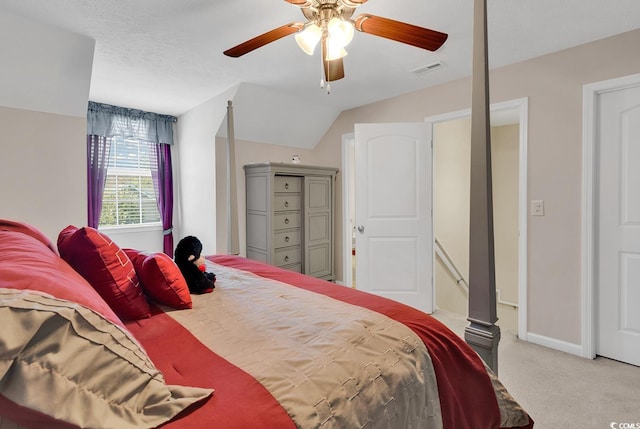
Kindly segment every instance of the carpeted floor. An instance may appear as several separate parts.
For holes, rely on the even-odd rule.
[[[533,418],[536,429],[583,429],[620,428],[640,429],[640,368],[601,357],[591,360],[521,341],[512,332],[502,332],[499,347],[499,378],[514,397]],[[464,317],[438,309],[433,315],[461,336],[468,323]]]

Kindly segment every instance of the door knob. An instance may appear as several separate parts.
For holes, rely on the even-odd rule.
[[[357,230],[361,233],[363,233],[365,229],[366,228],[362,225],[361,225],[357,227]]]

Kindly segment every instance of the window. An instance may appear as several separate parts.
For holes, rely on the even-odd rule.
[[[153,185],[152,170],[157,168],[155,144],[135,139],[129,139],[115,136],[111,142],[111,146],[104,191],[102,199],[102,209],[99,223],[99,227],[108,227],[132,225],[160,225],[160,217]]]

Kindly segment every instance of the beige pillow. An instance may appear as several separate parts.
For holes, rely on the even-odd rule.
[[[0,394],[16,404],[81,427],[104,428],[132,428],[155,427],[171,419],[188,406],[211,395],[214,390],[198,388],[166,385],[163,376],[155,367],[139,344],[124,330],[93,311],[75,303],[55,298],[40,292],[0,288],[0,319],[2,323],[0,334]]]

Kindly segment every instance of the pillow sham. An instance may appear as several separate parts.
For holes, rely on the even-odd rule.
[[[137,274],[143,289],[147,295],[158,303],[177,309],[188,309],[192,308],[192,299],[186,281],[184,277],[175,263],[169,256],[163,253],[147,253],[132,249],[124,249],[134,265]]]
[[[91,285],[77,272],[55,252],[51,251],[42,241],[32,235],[21,230],[0,230],[0,288],[23,289],[30,289],[48,293],[58,298],[76,302],[92,309],[111,321],[123,326],[122,322],[111,308]]]
[[[0,319],[4,322],[0,336],[0,393],[3,405],[1,413],[18,424],[42,423],[42,427],[61,422],[79,427],[106,428],[132,428],[155,427],[170,420],[187,407],[208,397],[213,393],[212,389],[168,385],[141,347],[126,330],[110,322],[97,313],[78,304],[52,297],[40,292],[0,289]]]
[[[93,228],[87,227],[78,228],[71,225],[61,231],[58,237],[57,243],[60,256],[72,266],[78,273],[84,277],[111,307],[120,318],[128,320],[133,320],[150,317],[150,307],[145,298],[133,265],[125,252],[107,236]]]
[[[20,233],[28,235],[34,238],[44,244],[57,255],[58,255],[57,249],[50,239],[43,233],[39,230],[33,226],[22,222],[13,221],[5,219],[0,219],[0,230],[5,231],[11,231]]]

